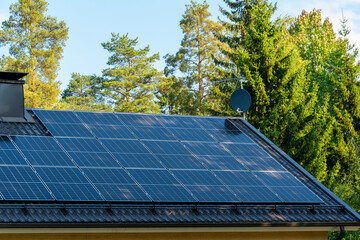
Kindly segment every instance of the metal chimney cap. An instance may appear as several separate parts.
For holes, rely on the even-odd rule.
[[[29,73],[17,72],[1,71],[0,72],[0,80],[18,80],[22,78],[28,74]]]

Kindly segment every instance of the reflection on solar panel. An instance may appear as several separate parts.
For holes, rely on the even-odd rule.
[[[98,140],[85,138],[84,139],[78,138],[58,138],[60,143],[70,155],[77,164],[85,173],[90,180],[108,201],[129,201],[133,200],[140,201],[150,201],[150,200],[137,184],[127,174],[118,163],[111,155],[101,144]]]
[[[78,201],[190,202],[265,203],[294,203],[315,204],[323,202],[261,147],[255,143],[226,118],[212,117],[169,116],[142,114],[106,113],[32,110],[53,136],[40,137],[22,136],[0,137],[0,200],[43,200]]]
[[[80,118],[88,127],[92,131],[96,137],[101,138],[127,139],[135,139],[134,135],[130,131],[127,127],[123,125],[119,119],[112,113],[106,113],[84,112],[76,112],[76,115],[80,117]]]
[[[76,116],[73,112],[67,111],[52,111],[38,110],[34,110],[34,112],[45,125],[50,132],[53,136],[72,137],[94,137],[91,133],[82,123]]]
[[[164,116],[157,116],[156,118],[161,122],[181,141],[208,141],[213,142],[215,141],[205,130],[201,128],[201,126],[195,122],[192,118],[188,117]]]
[[[144,140],[150,139],[161,140],[176,140],[176,138],[158,121],[154,117],[150,115],[128,114],[121,114],[117,113],[116,115],[119,119],[125,123],[125,125],[129,127],[131,131],[133,131],[138,138]]]
[[[54,200],[41,181],[25,160],[17,150],[8,137],[0,137],[0,157],[1,161],[0,174],[0,191],[1,195],[0,199],[11,200]]]
[[[102,199],[92,186],[76,166],[56,142],[52,137],[42,137],[16,136],[18,137],[13,137],[14,141],[29,162],[34,168],[41,178],[49,188],[57,200],[101,201]]]

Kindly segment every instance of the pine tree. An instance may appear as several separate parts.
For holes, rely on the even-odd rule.
[[[109,58],[107,63],[110,67],[104,70],[103,73],[105,79],[103,83],[104,90],[103,93],[105,98],[114,105],[116,111],[135,112],[159,112],[159,106],[155,101],[155,94],[157,90],[157,87],[161,79],[161,73],[154,68],[153,65],[159,58],[159,53],[149,56],[150,49],[149,45],[141,49],[136,49],[136,45],[138,44],[138,39],[129,39],[128,34],[120,36],[119,34],[112,33],[111,40],[101,44],[111,55]]]
[[[106,104],[104,99],[101,93],[102,89],[102,83],[103,79],[94,75],[90,76],[84,75],[77,73],[72,73],[71,79],[69,83],[67,88],[63,91],[61,100],[54,108],[63,110],[68,109],[76,110],[99,111],[111,111],[112,107],[108,104]]]
[[[165,71],[169,75],[179,69],[181,77],[177,77],[184,87],[182,90],[182,96],[178,95],[178,99],[182,98],[187,100],[176,102],[181,104],[170,108],[174,109],[178,108],[178,111],[184,114],[193,114],[191,115],[204,114],[207,112],[209,91],[211,87],[211,80],[216,79],[215,66],[212,56],[218,54],[218,45],[220,42],[216,39],[215,34],[222,31],[222,26],[210,19],[211,15],[208,10],[209,6],[206,2],[198,3],[192,1],[186,6],[186,10],[180,23],[180,26],[184,35],[181,43],[181,47],[175,55],[169,55],[165,56],[167,65]],[[182,105],[187,103],[186,107]]]
[[[57,75],[56,74],[68,34],[68,29],[63,21],[59,21],[55,18],[46,15],[48,4],[45,0],[20,0],[10,6],[10,18],[2,23],[2,30],[0,30],[0,46],[4,46],[9,45],[9,52],[10,56],[3,56],[0,60],[0,67],[4,70],[26,72],[30,74],[26,77],[25,92],[25,105],[28,107],[41,107],[43,108],[50,107],[55,103],[60,92],[59,82],[55,80]]]

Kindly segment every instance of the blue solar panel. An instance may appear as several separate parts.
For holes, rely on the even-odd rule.
[[[42,183],[30,183],[32,182],[27,183],[11,182],[5,182],[7,183],[0,182],[0,191],[4,197],[5,200],[23,200],[21,201],[28,200],[54,200],[46,189]],[[1,199],[3,199],[2,196]]]
[[[16,150],[16,148],[12,143],[8,137],[4,136],[0,136],[0,150]]]
[[[102,169],[100,168],[83,168],[84,172],[95,185],[97,187],[106,191],[104,192],[100,190],[101,192],[107,200],[126,201],[134,200],[139,201],[151,201],[141,189],[131,178],[123,169],[107,168]],[[109,192],[109,191],[111,187],[115,188]],[[118,191],[115,190],[118,189]]]
[[[199,156],[209,155],[218,156],[231,156],[231,155],[224,147],[217,143],[209,143],[191,142],[186,142],[185,145],[186,146],[196,155]]]
[[[85,112],[75,112],[80,118],[88,127],[93,133],[96,137],[100,138],[104,138],[135,139],[135,137],[126,126],[124,126],[122,122],[112,113],[107,113]]]
[[[136,140],[113,140],[103,139],[102,142],[121,164],[123,166],[126,168],[164,168],[156,158],[146,149],[144,145],[142,145],[140,141]]]
[[[115,113],[116,116],[128,126],[131,127],[163,127],[161,123],[153,116],[152,115],[136,114],[129,114]]]
[[[170,131],[181,141],[191,141],[210,142],[215,142],[215,140],[207,133],[202,129],[198,129],[182,128],[169,128]]]
[[[241,163],[247,167],[249,169],[253,171],[261,171],[259,170],[268,171],[286,171],[284,167],[271,157],[243,157],[237,156],[237,157]]]
[[[40,180],[29,166],[1,166],[0,171],[0,191],[4,197],[5,200],[54,200],[50,194]]]
[[[73,124],[80,123],[79,119],[76,116],[73,111],[57,111],[41,110],[37,110],[35,109],[33,110],[36,116],[44,123],[54,123]]]
[[[28,161],[29,161],[31,165],[35,166],[39,166],[43,165],[48,166],[74,166],[74,164],[71,160],[63,151],[60,147],[52,137],[41,137],[21,136],[13,137],[13,139],[16,144],[25,156]]]
[[[231,129],[236,130],[236,128],[230,121],[225,118],[219,117],[192,117],[194,120],[204,128],[207,129]]]
[[[54,111],[34,110],[35,115],[43,122],[45,126],[50,132],[53,136],[66,137],[94,137],[91,133],[82,123],[73,112],[69,111]]]
[[[314,193],[307,188],[290,173],[288,172],[255,172],[255,174],[280,196],[285,202],[293,202],[297,203],[308,202],[322,202]]]
[[[200,125],[195,122],[192,118],[188,117],[184,117],[164,116],[157,116],[155,117],[164,124],[179,140],[184,141],[208,141],[213,142],[215,141],[207,132],[202,129]]]
[[[0,164],[3,165],[29,165],[17,150],[0,150]]]
[[[106,151],[103,146],[99,143],[99,141],[94,138],[57,138],[60,144],[64,147],[66,151],[71,152],[106,152]]]
[[[162,127],[136,127],[130,126],[130,128],[135,134],[139,139],[146,140],[176,140],[176,138],[166,129]]]
[[[74,167],[36,167],[35,169],[49,188],[54,195],[57,200],[71,200],[75,201],[79,200],[84,201],[99,201],[103,200],[100,196],[79,170],[78,168]]]
[[[154,201],[177,202],[196,201],[186,189],[166,170],[139,169],[129,169],[130,174],[134,177],[141,186],[147,191]]]
[[[55,196],[57,200],[68,201],[103,201],[103,200],[90,184],[74,183],[65,183],[49,182],[51,183],[47,183],[47,185]]]
[[[87,166],[90,167],[120,167],[116,160],[112,157],[98,140],[94,139],[87,138],[83,139],[77,138],[57,138],[60,143],[68,153],[78,166],[83,167]]]
[[[200,161],[196,159],[193,155],[164,155],[156,154],[157,157],[167,168],[172,169],[205,169],[205,168],[201,163]]]
[[[177,154],[185,155],[189,155],[190,153],[182,144],[176,141],[176,142],[155,141],[143,141],[143,142],[155,155],[162,154],[168,154],[179,155]]]
[[[90,125],[123,125],[120,120],[116,117],[114,113],[102,112],[86,112],[76,111],[75,114],[78,115],[83,122]]]
[[[149,152],[140,141],[136,140],[118,140],[102,139],[101,141],[106,147],[110,152],[117,153],[125,153],[123,154],[130,153],[149,153]]]
[[[284,201],[290,203],[290,202],[297,203],[322,203],[323,201],[319,198],[311,191],[306,187],[304,186],[285,186],[281,187],[271,187]]]
[[[254,143],[247,135],[238,130],[239,131],[237,131],[222,129],[211,129],[207,131],[220,142],[224,142],[241,143]]]
[[[243,164],[237,159],[232,156],[228,155],[230,156],[198,156],[198,157],[209,169],[214,170],[247,170]]]
[[[136,139],[135,137],[130,131],[127,127],[119,125],[87,125],[88,127],[93,133],[96,137],[100,138],[104,138],[123,139]]]
[[[75,161],[78,166],[83,167],[120,167],[119,165],[110,154],[102,152],[69,152],[71,158]]]
[[[190,185],[186,186],[194,195],[200,202],[240,202],[240,200],[224,186],[219,185],[215,186],[208,185],[202,186],[193,185]]]
[[[149,148],[156,156],[167,168],[172,169],[205,169],[205,168],[198,159],[195,158],[181,143],[177,142],[173,142],[151,141],[144,141],[144,144],[149,147]]]
[[[195,122],[191,117],[185,116],[180,116],[162,115],[156,115],[156,119],[157,119],[165,125],[166,127],[171,128],[201,128],[200,125]]]
[[[53,123],[46,123],[45,125],[49,131],[53,136],[62,137],[93,137],[93,136],[89,130],[82,124],[71,124]]]
[[[255,144],[231,144],[225,143],[223,144],[234,156],[245,157],[270,157],[262,148]]]
[[[275,187],[282,186],[303,186],[303,184],[294,177],[291,173],[287,172],[255,172],[255,173],[263,182],[269,186],[277,186]]]
[[[36,115],[50,132],[59,141],[60,145],[51,137],[13,137],[14,146],[8,137],[0,137],[0,193],[5,199],[42,200],[53,200],[47,189],[55,196],[56,200],[87,201],[150,201],[175,202],[210,202],[285,203],[321,203],[322,201],[291,174],[287,171],[260,146],[254,142],[227,118],[173,116],[134,114],[33,110]]]
[[[164,167],[152,154],[148,153],[139,154],[135,153],[129,153],[125,154],[119,153],[112,153],[115,157],[121,164],[123,166],[126,168],[159,168],[163,169]]]

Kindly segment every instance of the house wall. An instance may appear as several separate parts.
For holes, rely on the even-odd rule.
[[[210,233],[197,233],[185,232],[183,233],[63,233],[46,233],[44,234],[40,233],[26,234],[28,233],[18,234],[0,234],[0,240],[121,240],[174,240],[220,240],[218,239],[233,240],[245,239],[248,240],[327,240],[327,232],[252,232],[218,233],[214,232]]]

